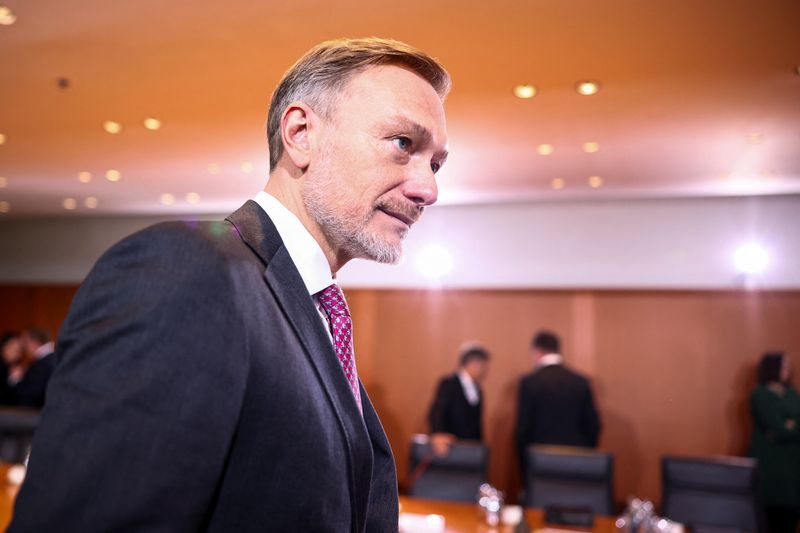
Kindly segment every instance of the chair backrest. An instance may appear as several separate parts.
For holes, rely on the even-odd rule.
[[[729,457],[703,458],[663,457],[662,462],[662,515],[695,528],[707,526],[757,533],[763,531],[763,518],[758,496],[757,461],[749,458]]]
[[[542,445],[531,445],[526,450],[525,492],[524,499],[525,506],[547,509],[554,508],[581,509],[596,515],[614,515],[613,478],[613,455],[588,448]]]
[[[469,441],[458,441],[452,445],[447,456],[439,457],[434,455],[427,435],[415,435],[412,439],[410,457],[410,476],[414,477],[408,491],[410,496],[432,499],[469,502],[475,502],[480,485],[486,482],[489,452],[487,447],[479,442]]]
[[[8,463],[24,463],[29,452],[34,432],[39,420],[39,411],[25,408],[0,408],[0,461]]]

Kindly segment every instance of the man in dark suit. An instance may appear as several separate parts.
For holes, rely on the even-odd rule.
[[[541,331],[534,336],[530,347],[537,362],[535,370],[522,378],[519,388],[518,417],[516,430],[518,451],[524,469],[524,450],[529,444],[551,444],[587,447],[597,447],[601,425],[589,381],[583,376],[567,368],[560,353],[560,341],[556,335],[547,331]]]
[[[44,405],[47,386],[55,366],[54,345],[48,333],[39,327],[32,327],[23,331],[21,335],[25,359],[28,361],[28,365],[18,382],[12,386],[12,391],[18,405],[39,409]]]
[[[456,440],[482,440],[482,423],[483,395],[480,387],[488,371],[489,352],[480,345],[471,345],[462,349],[458,371],[442,379],[439,384],[428,417],[431,430],[431,440],[435,453],[442,455],[446,453],[450,444]]]
[[[403,43],[378,39],[328,41],[314,48],[287,72],[274,93],[269,113],[270,177],[266,189],[223,221],[208,223],[168,223],[149,228],[120,242],[101,258],[76,295],[59,338],[58,361],[9,532],[145,531],[150,532],[397,532],[398,512],[396,477],[392,454],[375,410],[358,378],[352,351],[351,318],[334,276],[346,262],[358,257],[391,263],[399,259],[404,235],[438,194],[434,175],[446,157],[446,131],[442,101],[449,89],[449,76],[433,59]]]

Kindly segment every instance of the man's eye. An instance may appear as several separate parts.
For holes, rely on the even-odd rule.
[[[409,151],[411,146],[411,141],[409,138],[402,136],[392,139],[398,149],[405,151]]]
[[[438,172],[441,167],[441,165],[440,163],[432,162],[431,164],[431,168],[434,174]]]

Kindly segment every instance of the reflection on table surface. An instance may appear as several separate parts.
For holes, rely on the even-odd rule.
[[[400,498],[401,512],[423,515],[441,515],[445,519],[445,533],[515,533],[515,526],[503,526],[491,527],[483,523],[483,517],[476,504],[431,500],[427,500],[401,496]],[[529,530],[556,529],[578,531],[590,531],[594,533],[611,533],[614,529],[615,518],[611,517],[595,517],[594,527],[590,529],[545,524],[543,511],[536,509],[525,509],[524,518]]]

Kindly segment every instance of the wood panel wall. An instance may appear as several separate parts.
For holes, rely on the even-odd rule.
[[[520,484],[512,444],[517,382],[533,365],[527,348],[534,331],[544,327],[561,333],[567,362],[591,377],[604,424],[600,447],[616,454],[615,483],[618,501],[631,494],[658,500],[660,496],[659,459],[666,454],[706,456],[745,454],[750,431],[747,397],[755,381],[755,365],[765,349],[783,349],[800,365],[800,291],[768,292],[667,291],[612,291],[348,290],[347,295],[355,321],[356,351],[359,371],[383,421],[397,458],[399,475],[406,473],[409,436],[426,430],[426,415],[437,379],[455,369],[458,347],[466,340],[480,340],[494,355],[485,389],[485,431],[491,450],[490,480],[514,497]],[[77,287],[0,287],[0,331],[38,323],[55,334]]]

